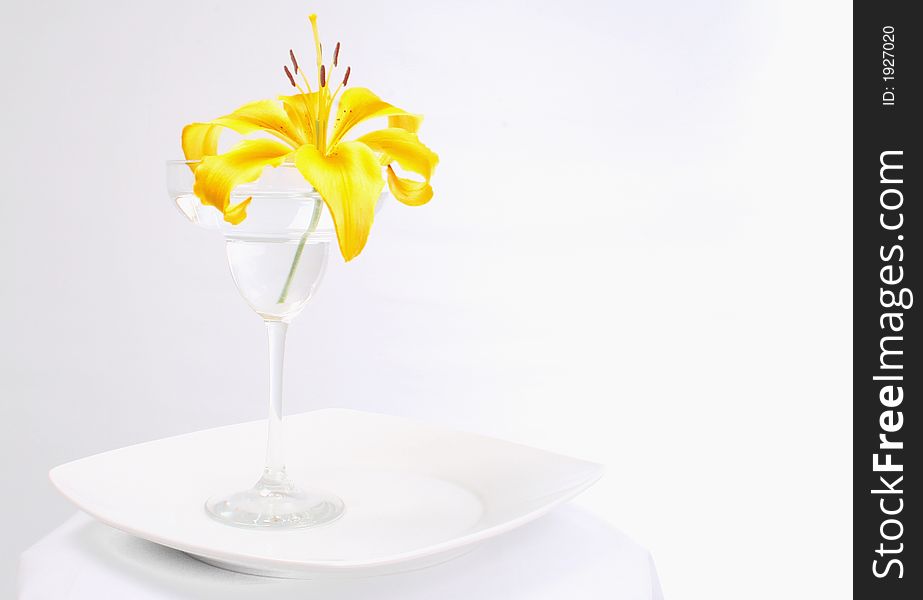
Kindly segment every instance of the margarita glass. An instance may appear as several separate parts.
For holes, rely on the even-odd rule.
[[[284,163],[276,168],[267,168],[257,181],[236,186],[231,195],[232,205],[251,197],[246,219],[236,226],[226,222],[219,211],[202,203],[193,191],[195,161],[168,161],[167,182],[169,196],[185,217],[198,226],[221,233],[225,238],[228,261],[233,279],[242,297],[264,321],[269,337],[269,402],[268,439],[264,471],[254,486],[245,490],[209,498],[205,505],[206,511],[218,521],[236,526],[282,528],[310,527],[333,521],[344,512],[342,500],[329,492],[298,486],[286,474],[282,443],[283,399],[283,361],[287,326],[303,309],[315,292],[324,274],[331,247],[336,251],[336,237],[333,222],[322,199],[292,164]]]

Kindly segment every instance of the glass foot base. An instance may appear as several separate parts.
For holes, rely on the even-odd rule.
[[[223,496],[210,498],[205,505],[207,513],[213,518],[223,523],[243,527],[282,529],[312,527],[332,522],[344,513],[344,503],[334,495],[319,490],[302,490],[290,482],[282,473],[281,477],[264,477],[251,489]]]

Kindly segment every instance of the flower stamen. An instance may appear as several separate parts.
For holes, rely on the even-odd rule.
[[[299,68],[298,63],[292,49],[290,49],[289,54],[290,52],[290,57],[292,64],[294,68],[294,73],[297,75],[299,72]]]
[[[336,98],[341,90],[347,83],[349,77],[350,71],[350,67],[348,66],[345,74],[343,79],[330,97],[327,107],[328,107],[328,114],[333,108],[333,104]]]
[[[286,64],[283,68],[285,73],[288,78],[290,83],[291,83],[292,87],[298,88],[299,87],[295,81],[293,76],[287,65]],[[297,66],[296,69],[297,71]]]
[[[313,36],[315,45],[316,57],[316,63],[319,71],[322,61],[322,47],[319,39],[319,35],[317,25],[317,18],[316,14],[312,14],[308,17],[311,23]]]

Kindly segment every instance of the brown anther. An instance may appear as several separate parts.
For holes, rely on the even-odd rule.
[[[325,66],[321,64],[320,71],[320,83],[321,87],[327,86],[326,85],[326,79]]]
[[[342,84],[344,86],[346,86],[348,81],[349,76],[351,71],[351,67],[348,66],[346,70]]]
[[[340,48],[340,42],[337,42],[334,53],[333,60],[333,65],[335,68],[338,64],[338,55]]]
[[[294,68],[294,73],[297,75],[299,71],[299,67],[293,51],[290,48],[290,58]]]
[[[291,72],[288,67],[289,66],[284,66],[284,71],[288,78],[292,86],[297,88],[297,86],[293,76]]]

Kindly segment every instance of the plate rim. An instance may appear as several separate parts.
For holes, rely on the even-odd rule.
[[[236,427],[266,421],[261,419],[199,430],[147,441],[97,453],[58,465],[49,470],[48,477],[53,486],[61,495],[78,508],[100,522],[131,535],[186,553],[232,563],[237,562],[250,565],[257,564],[274,568],[286,568],[298,571],[312,570],[334,572],[383,567],[433,556],[471,545],[510,531],[540,517],[573,498],[597,482],[605,474],[605,467],[601,464],[481,434],[467,432],[403,417],[345,408],[325,408],[289,416],[324,413],[354,413],[403,422],[418,426],[511,445],[582,464],[589,469],[587,474],[576,483],[561,491],[558,498],[513,518],[480,530],[405,552],[372,559],[350,560],[293,560],[252,555],[233,551],[224,551],[201,547],[195,544],[165,538],[153,532],[143,531],[124,523],[117,522],[88,507],[71,493],[60,479],[62,471],[70,465],[128,448],[155,443],[217,429]]]

